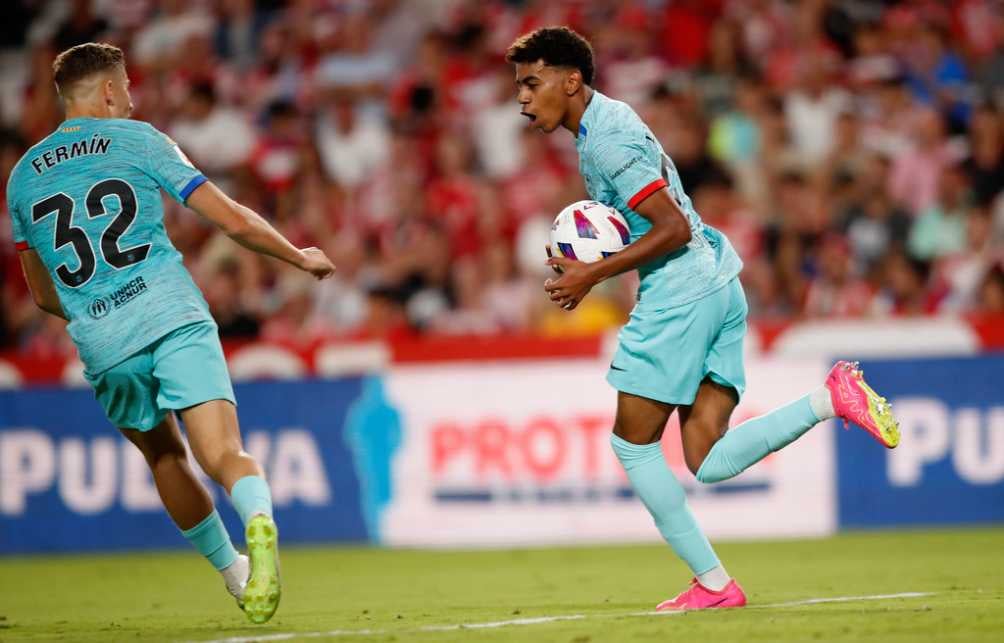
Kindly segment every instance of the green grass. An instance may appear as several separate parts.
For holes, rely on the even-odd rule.
[[[276,617],[266,626],[251,626],[233,604],[215,573],[193,553],[0,559],[0,640],[142,641],[180,641],[288,633],[377,630],[376,634],[346,634],[334,641],[552,641],[566,643],[597,643],[611,641],[883,641],[1000,641],[1004,627],[1004,528],[949,531],[855,533],[824,540],[721,544],[717,549],[730,570],[744,585],[752,606],[746,609],[659,617],[630,615],[647,609],[686,586],[687,571],[664,546],[601,547],[503,551],[427,551],[288,547],[283,553],[284,597]],[[574,614],[586,616],[580,620],[457,631],[421,631],[426,626]],[[900,593],[933,592],[927,597],[780,607],[770,604],[812,598]]]

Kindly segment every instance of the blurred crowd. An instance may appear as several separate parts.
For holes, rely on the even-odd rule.
[[[636,108],[673,158],[703,220],[727,233],[745,262],[743,277],[753,317],[792,319],[1004,312],[1004,4],[994,0],[884,2],[879,0],[109,0],[5,0],[0,11],[0,166],[4,180],[21,153],[62,121],[49,67],[56,53],[70,46],[97,39],[125,49],[137,117],[168,133],[213,182],[272,222],[297,245],[324,247],[339,268],[335,278],[321,283],[243,250],[173,201],[165,206],[167,230],[204,292],[224,337],[309,341],[321,337],[385,336],[400,333],[592,333],[621,324],[634,301],[632,276],[603,284],[571,315],[551,306],[543,292],[544,246],[551,219],[564,205],[584,197],[572,135],[531,133],[515,102],[513,72],[502,57],[513,38],[535,27],[566,23],[590,38],[597,54],[597,89]],[[35,310],[19,273],[7,216],[0,216],[1,344],[39,352],[63,350],[67,341],[60,322]]]

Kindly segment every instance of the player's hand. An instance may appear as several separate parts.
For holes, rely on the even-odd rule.
[[[564,309],[569,311],[574,310],[581,301],[590,291],[597,281],[589,264],[568,258],[555,256],[548,259],[546,264],[562,273],[560,277],[546,280],[544,286],[551,300]]]
[[[299,266],[302,270],[310,273],[318,279],[323,279],[332,275],[336,268],[323,251],[315,247],[309,247],[301,250],[303,258]]]

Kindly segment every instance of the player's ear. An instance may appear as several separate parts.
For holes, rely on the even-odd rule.
[[[582,76],[580,71],[574,68],[567,76],[565,82],[565,92],[568,97],[572,96],[579,91],[583,82]]]
[[[105,104],[111,107],[115,103],[113,83],[113,79],[106,78],[102,84],[102,91]]]

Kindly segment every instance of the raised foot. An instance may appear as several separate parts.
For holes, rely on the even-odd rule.
[[[827,377],[826,383],[836,415],[844,420],[845,429],[851,421],[865,430],[882,445],[888,448],[895,448],[900,442],[899,426],[892,412],[892,408],[888,401],[868,385],[857,362],[850,362],[841,360],[834,365]]]

